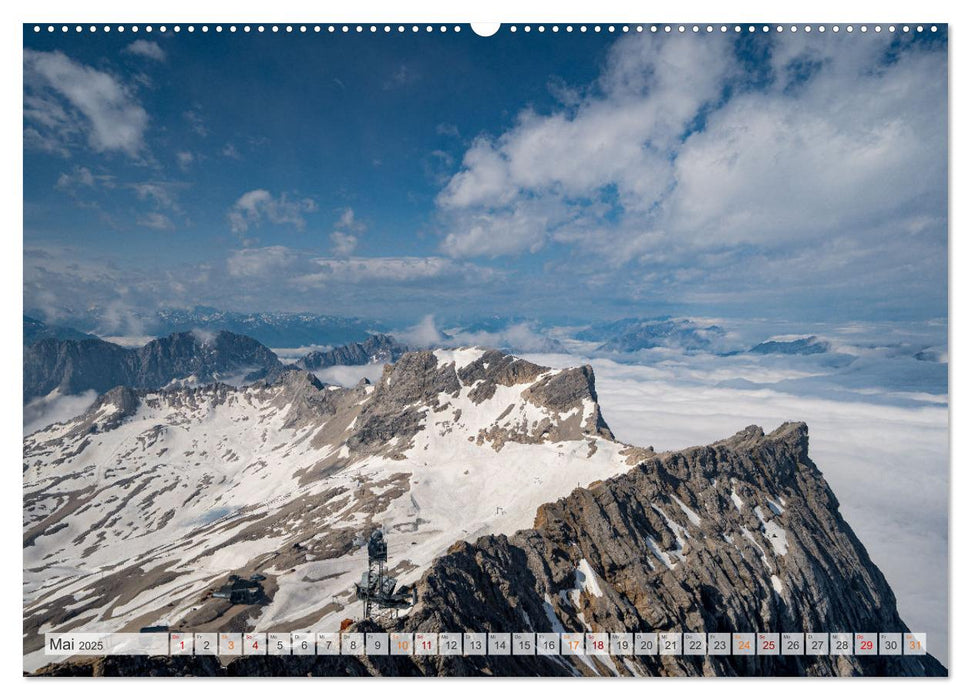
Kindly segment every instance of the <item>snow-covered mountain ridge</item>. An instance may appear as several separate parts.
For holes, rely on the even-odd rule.
[[[77,629],[132,630],[154,622],[194,627],[332,625],[358,611],[351,592],[362,565],[361,535],[381,524],[391,535],[391,564],[403,582],[413,579],[456,540],[531,526],[537,506],[576,487],[629,469],[626,446],[614,442],[598,408],[590,367],[554,371],[496,351],[470,348],[407,353],[376,382],[346,389],[323,385],[307,372],[285,371],[278,380],[237,388],[221,384],[156,391],[135,391],[120,387],[105,394],[84,414],[24,438],[25,650],[36,652],[43,631]],[[232,571],[266,572],[273,603],[244,611],[213,604],[205,595]]]

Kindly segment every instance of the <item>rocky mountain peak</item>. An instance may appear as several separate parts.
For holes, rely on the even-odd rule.
[[[442,435],[454,430],[481,445],[486,441],[499,451],[508,442],[526,443],[613,437],[602,417],[597,401],[592,367],[587,366],[556,371],[498,351],[478,348],[458,348],[448,350],[416,351],[403,354],[397,362],[386,367],[369,400],[365,403],[357,420],[355,433],[347,443],[352,450],[371,452],[381,449],[393,439],[404,446],[430,421]]]
[[[69,340],[47,338],[24,349],[23,376],[25,401],[57,390],[62,394],[77,394],[92,390],[102,393],[120,385],[149,390],[160,389],[171,384],[198,385],[218,381],[245,383],[276,375],[284,366],[273,352],[255,340],[226,331],[216,333],[180,332],[156,339],[139,348],[129,348],[97,339]]]
[[[437,560],[417,584],[419,605],[397,625],[404,630],[443,631],[450,629],[559,631],[674,630],[714,632],[908,630],[897,613],[893,592],[839,512],[835,498],[805,450],[809,434],[804,423],[788,423],[767,435],[755,425],[710,446],[657,455],[626,473],[601,481],[540,507],[533,527],[510,535],[492,535],[457,544]],[[945,671],[934,657],[684,657],[637,657],[609,666],[596,658],[440,659],[429,662],[424,672],[473,673],[579,675],[936,675]]]
[[[409,631],[905,631],[890,587],[840,513],[838,501],[809,455],[809,433],[805,423],[788,422],[768,433],[753,425],[718,443],[659,454],[616,442],[600,415],[593,370],[588,366],[555,370],[489,349],[458,348],[406,353],[374,383],[342,388],[326,385],[304,369],[282,368],[274,378],[239,387],[219,383],[159,390],[109,389],[84,416],[24,437],[25,653],[42,665],[42,629],[80,629],[94,614],[107,629],[131,628],[166,621],[185,626],[336,630],[342,619],[356,614],[353,586],[365,562],[361,537],[379,526],[389,533],[389,571],[417,589],[418,605],[387,627]],[[600,658],[515,657],[414,657],[361,667],[363,673],[596,675],[933,674],[944,671],[932,657],[642,657],[611,665]],[[273,603],[261,609],[231,612],[205,594],[229,569],[267,572]]]
[[[350,343],[325,351],[315,351],[308,354],[298,361],[299,365],[309,370],[319,370],[338,365],[363,365],[382,362],[387,363],[395,362],[407,351],[407,347],[397,341],[390,335],[378,333],[369,335],[364,341]]]

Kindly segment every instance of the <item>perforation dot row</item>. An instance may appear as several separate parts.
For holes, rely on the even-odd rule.
[[[408,31],[416,33],[420,31],[430,32],[437,31],[444,33],[451,31],[457,33],[462,31],[461,26],[403,25],[392,26],[364,25],[244,25],[240,26],[232,25],[202,25],[198,26],[190,25],[183,27],[179,25],[168,27],[164,25],[154,28],[150,24],[145,27],[120,25],[89,26],[47,25],[45,30],[52,33],[59,30],[65,34],[73,29],[77,34],[87,30],[92,33],[99,31],[108,32],[115,31],[121,33],[128,31],[135,33],[142,31],[150,33],[156,29],[162,33],[169,31],[177,33],[184,31],[191,33],[199,31],[207,34],[210,30],[220,33],[226,31],[233,33],[239,31],[247,33],[253,31],[257,32],[314,33],[326,32],[333,33],[360,33],[367,32],[376,33],[380,31],[387,33],[394,31],[401,33]],[[36,24],[33,28],[35,33],[44,31],[45,27]]]
[[[548,30],[554,33],[564,32],[625,33],[631,32],[672,33],[710,33],[717,32],[752,33],[815,32],[819,33],[844,31],[850,33],[857,31],[864,33],[871,31],[878,33],[885,30],[892,33],[897,31],[938,32],[937,25],[896,26],[868,25],[700,25],[577,25],[553,26],[509,25],[506,29],[511,33],[536,31],[542,34]],[[213,25],[187,25],[184,30],[190,33],[197,31],[207,33],[211,30],[218,32],[255,32],[316,33],[377,33],[408,32],[417,33],[423,30],[427,33],[438,31],[442,33],[463,31],[461,26],[429,25],[257,25]],[[100,31],[125,33],[125,31],[150,33],[156,30],[151,24],[141,27],[137,25],[106,25],[102,26],[90,25],[87,30],[92,33]],[[63,34],[73,30],[78,34],[86,29],[81,25],[46,25],[46,32],[52,33],[60,30]],[[156,29],[162,33],[169,31],[180,33],[184,29],[179,25],[169,27],[162,25]],[[41,25],[34,25],[33,32],[39,33],[45,30]]]

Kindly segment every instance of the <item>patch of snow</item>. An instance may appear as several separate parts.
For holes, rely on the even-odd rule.
[[[735,506],[740,513],[742,510],[742,501],[736,492],[734,486],[731,493],[731,499]]]
[[[763,548],[758,544],[751,531],[744,527],[741,528],[743,534],[758,550],[762,561],[766,568],[772,572],[773,568],[767,557]]]
[[[698,514],[681,501],[678,497],[672,495],[673,499],[685,514],[691,523],[697,527],[700,527],[701,523],[701,519]]]
[[[446,349],[435,349],[433,353],[439,365],[443,365],[455,362],[455,370],[459,370],[474,362],[480,358],[485,354],[485,350],[477,347],[467,347],[469,348]]]
[[[649,536],[646,539],[648,547],[651,551],[653,555],[666,565],[670,569],[675,568],[676,563],[672,561],[668,554],[661,549],[655,541],[654,539]]]
[[[576,586],[583,589],[590,595],[597,597],[602,597],[603,593],[599,585],[597,574],[592,570],[586,558],[580,560],[579,564],[575,573]]]
[[[774,520],[766,520],[760,507],[756,506],[754,512],[759,519],[763,527],[763,534],[769,541],[776,555],[781,556],[785,556],[788,548],[787,537],[787,531],[783,528]]]
[[[551,631],[557,633],[563,633],[566,631],[556,614],[552,602],[547,593],[544,596],[544,610],[550,623]]]

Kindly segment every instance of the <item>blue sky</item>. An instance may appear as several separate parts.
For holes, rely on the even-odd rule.
[[[24,306],[55,321],[95,306],[114,318],[159,307],[203,304],[234,310],[288,310],[371,317],[394,322],[488,314],[554,320],[663,314],[818,321],[932,319],[947,315],[947,34],[734,35],[507,33],[484,39],[469,32],[438,34],[107,33],[36,33],[25,29]]]

